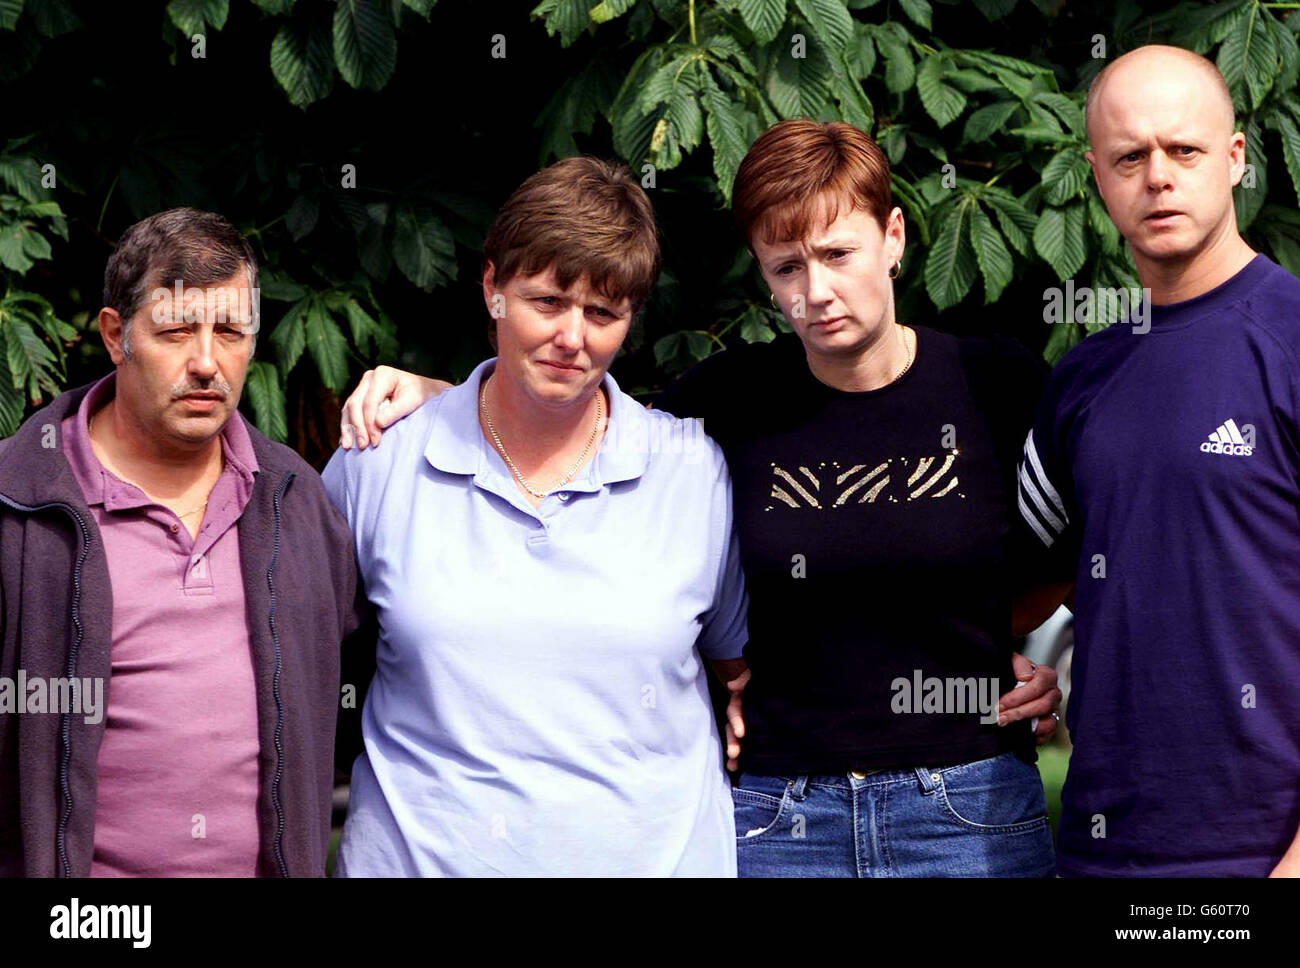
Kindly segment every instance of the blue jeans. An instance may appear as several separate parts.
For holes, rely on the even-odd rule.
[[[1055,872],[1054,851],[1039,770],[1010,752],[990,758],[950,767],[926,767],[833,775],[781,777],[742,773],[732,791],[737,840],[738,874],[743,877],[1051,877]]]

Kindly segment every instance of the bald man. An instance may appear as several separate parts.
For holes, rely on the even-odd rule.
[[[1213,63],[1180,48],[1147,46],[1126,54],[1102,70],[1089,92],[1086,115],[1092,171],[1110,216],[1130,246],[1150,307],[1150,330],[1119,324],[1084,340],[1053,371],[1022,461],[1019,505],[1025,523],[1042,543],[1059,576],[1075,585],[1073,687],[1067,718],[1074,746],[1063,796],[1057,867],[1064,876],[1294,876],[1300,868],[1300,365],[1300,281],[1248,246],[1237,231],[1232,190],[1245,173],[1245,137],[1236,128],[1228,89]]]

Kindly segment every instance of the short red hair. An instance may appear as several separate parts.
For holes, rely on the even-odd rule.
[[[821,122],[804,119],[783,121],[767,129],[752,145],[738,169],[733,190],[733,217],[750,246],[756,237],[769,244],[803,238],[812,231],[820,199],[826,199],[830,220],[835,219],[841,201],[869,212],[884,229],[893,206],[888,159],[878,145],[860,129],[843,122]]]

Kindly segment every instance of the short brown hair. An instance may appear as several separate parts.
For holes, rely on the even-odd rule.
[[[748,243],[758,236],[768,244],[802,238],[812,230],[818,198],[827,197],[830,219],[835,219],[841,199],[873,215],[883,229],[893,208],[889,162],[880,147],[862,130],[843,122],[820,122],[804,119],[783,121],[769,128],[754,142],[738,168],[733,190],[733,217]]]
[[[163,211],[134,224],[123,233],[107,263],[104,279],[103,304],[117,311],[124,324],[123,349],[129,354],[129,322],[152,291],[179,280],[186,286],[207,286],[224,281],[243,269],[247,271],[251,288],[258,289],[260,275],[255,255],[249,243],[227,219],[218,214],[187,207]],[[256,313],[257,301],[254,297],[252,304]]]
[[[584,276],[598,292],[615,302],[627,297],[636,313],[650,294],[660,271],[661,255],[653,207],[627,166],[588,156],[565,158],[531,175],[514,191],[493,220],[484,245],[484,269],[490,260],[494,268],[494,283],[500,288],[517,274],[531,276],[552,268],[560,285],[565,288]]]

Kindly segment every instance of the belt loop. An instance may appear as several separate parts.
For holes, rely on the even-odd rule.
[[[791,793],[793,798],[797,801],[803,801],[806,796],[806,791],[809,779],[809,775],[800,775],[792,782]]]
[[[938,786],[939,781],[937,772],[925,767],[914,767],[915,771],[923,793],[927,795],[933,792]]]

